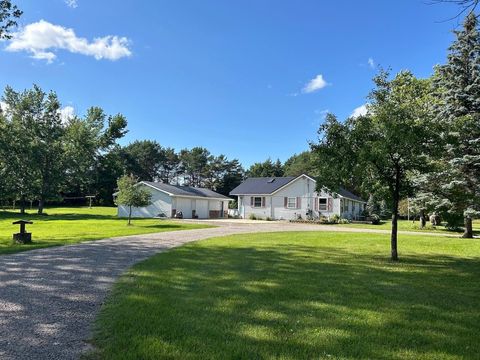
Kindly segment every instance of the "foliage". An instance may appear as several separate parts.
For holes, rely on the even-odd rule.
[[[246,173],[246,177],[279,177],[284,176],[284,172],[283,165],[278,158],[274,163],[270,158],[263,162],[259,162],[252,164]]]
[[[158,179],[161,164],[163,164],[165,160],[163,150],[158,142],[149,140],[137,140],[121,149],[121,156],[124,163],[124,169],[126,174],[133,174],[144,181],[154,181]]]
[[[431,146],[435,133],[429,106],[431,102],[431,83],[427,80],[416,79],[409,71],[401,72],[390,81],[388,72],[381,71],[374,79],[376,87],[370,94],[370,102],[367,115],[348,119],[343,123],[331,114],[327,115],[325,123],[319,127],[319,143],[312,143],[311,148],[314,153],[318,170],[317,183],[318,189],[326,189],[336,192],[340,186],[348,185],[352,180],[361,181],[362,189],[373,189],[388,201],[392,215],[391,252],[393,261],[398,259],[397,244],[398,206],[400,199],[411,194],[413,188],[409,174],[416,171],[425,171],[428,164],[424,157],[432,151]]]
[[[257,216],[253,213],[250,213],[249,216],[249,220],[257,220]]]
[[[118,191],[116,199],[116,203],[119,205],[124,205],[129,208],[128,225],[132,224],[131,223],[131,216],[133,207],[142,207],[150,205],[151,201],[151,194],[149,191],[138,185],[138,179],[132,175],[124,175],[117,181],[118,187]]]
[[[284,176],[299,176],[303,174],[306,174],[310,176],[316,176],[316,171],[313,159],[312,160],[313,154],[309,151],[305,151],[297,155],[296,154],[286,160],[283,166],[284,172]]]
[[[436,110],[437,120],[442,123],[446,130],[444,136],[444,146],[441,158],[434,173],[425,182],[430,191],[438,200],[437,210],[441,212],[450,225],[456,225],[451,219],[457,219],[462,215],[465,219],[465,230],[464,237],[472,237],[472,219],[480,215],[480,36],[477,17],[471,12],[467,17],[461,30],[455,31],[456,39],[449,49],[448,60],[447,64],[438,67],[434,80],[438,104]]]
[[[11,33],[11,29],[17,26],[17,21],[23,13],[15,4],[13,4],[11,0],[0,0],[0,40],[5,39],[11,39],[12,37]]]
[[[115,148],[116,141],[125,135],[126,131],[127,122],[124,116],[120,114],[108,117],[100,107],[91,107],[84,118],[74,117],[68,120],[66,125],[65,140],[65,161],[69,170],[66,171],[63,191],[66,195],[71,196],[97,195],[96,182],[98,175],[98,165],[104,155]]]
[[[329,232],[292,232],[269,234],[246,234],[198,241],[157,255],[136,265],[118,281],[100,312],[94,335],[92,359],[320,359],[410,359],[425,360],[477,358],[480,351],[478,319],[478,294],[480,290],[480,259],[470,255],[480,253],[480,243],[450,238],[406,235],[403,240],[403,261],[401,267],[383,259],[388,249],[385,235]]]
[[[381,223],[381,219],[380,216],[374,213],[373,212],[370,216],[370,221],[372,225],[379,225]]]
[[[16,92],[8,86],[3,97],[5,108],[0,115],[0,121],[3,128],[0,137],[0,152],[4,161],[1,165],[3,173],[7,176],[5,180],[3,198],[10,197],[21,200],[21,212],[25,211],[25,200],[39,198],[39,213],[42,213],[44,203],[46,199],[58,196],[59,187],[63,172],[63,142],[64,128],[61,122],[59,113],[60,105],[56,94],[52,92],[45,94],[38,86],[34,85],[32,89],[21,92]]]

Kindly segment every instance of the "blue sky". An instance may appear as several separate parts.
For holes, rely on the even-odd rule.
[[[419,78],[431,75],[433,65],[445,62],[447,48],[453,39],[451,32],[459,21],[443,21],[456,14],[459,9],[451,5],[427,5],[425,0],[333,1],[292,1],[270,0],[224,1],[173,1],[15,0],[24,13],[19,34],[14,42],[0,42],[0,87],[9,85],[20,91],[36,83],[46,90],[56,90],[64,106],[72,107],[81,116],[90,105],[101,106],[108,113],[123,113],[129,121],[129,133],[120,143],[126,144],[135,139],[152,139],[176,149],[204,146],[214,154],[224,153],[230,158],[237,158],[246,166],[269,157],[283,160],[308,148],[307,141],[315,139],[318,126],[328,110],[343,119],[365,103],[377,66],[391,67],[394,72],[410,68]],[[109,35],[117,37],[98,40]]]

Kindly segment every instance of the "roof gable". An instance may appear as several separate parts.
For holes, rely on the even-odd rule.
[[[158,190],[166,193],[173,196],[197,197],[233,200],[223,195],[209,189],[203,188],[199,188],[187,186],[173,185],[162,183],[156,182],[142,181],[142,183]]]

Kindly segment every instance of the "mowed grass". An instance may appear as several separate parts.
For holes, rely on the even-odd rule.
[[[388,235],[379,234],[308,232],[240,235],[199,241],[155,256],[133,267],[116,285],[98,319],[93,344],[97,349],[86,358],[97,359],[413,359],[478,359],[480,352],[480,240],[400,235],[399,246],[401,261],[395,264],[388,260],[389,248]]]
[[[456,231],[452,231],[445,228],[445,226],[433,226],[427,221],[427,226],[423,229],[420,229],[419,221],[398,220],[398,227],[399,231],[429,232],[449,234],[452,235],[458,234],[461,235],[463,231],[462,228]],[[334,225],[336,226],[369,229],[387,230],[391,230],[391,221],[387,220],[378,225],[355,223]],[[480,220],[475,220],[473,224],[474,235],[480,235]]]
[[[34,210],[22,216],[18,212],[10,211],[0,212],[0,255],[10,253],[44,247],[77,243],[83,241],[100,239],[119,236],[168,231],[202,228],[210,226],[199,224],[191,224],[174,221],[155,219],[132,219],[132,226],[127,226],[127,220],[117,217],[117,209],[113,207],[69,207],[65,208],[49,208],[45,210],[47,215],[37,215]],[[27,225],[27,231],[32,233],[33,244],[23,245],[13,244],[12,234],[19,231],[19,225],[12,225],[12,221],[24,219],[33,221],[33,225]]]

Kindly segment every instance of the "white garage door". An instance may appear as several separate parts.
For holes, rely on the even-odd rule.
[[[177,198],[177,205],[176,209],[177,213],[181,211],[183,213],[183,217],[186,218],[192,218],[192,203],[191,199],[187,198]]]
[[[196,204],[196,208],[197,206],[196,212],[199,218],[204,219],[209,217],[208,202],[208,200],[201,200],[197,199]]]

